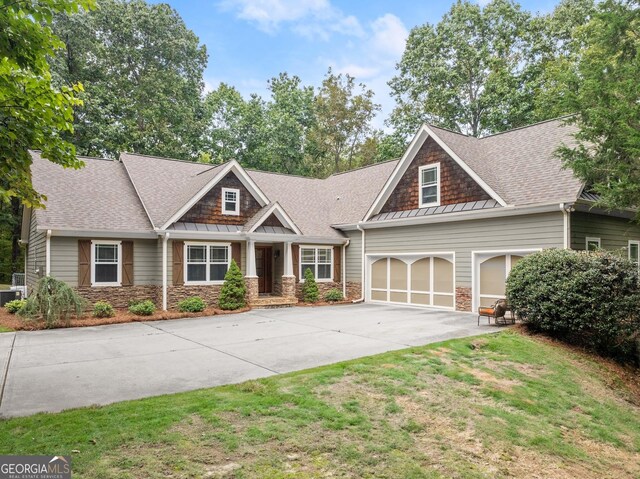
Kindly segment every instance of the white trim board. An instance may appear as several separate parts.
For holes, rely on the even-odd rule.
[[[276,216],[285,227],[287,227],[293,231],[298,235],[302,235],[302,233],[295,223],[278,202],[275,202],[263,215],[250,229],[247,233],[253,233],[259,226],[263,224],[266,219],[272,214]]]
[[[420,149],[426,140],[431,137],[470,177],[494,199],[502,206],[507,206],[507,203],[468,165],[441,139],[427,125],[423,125],[418,131],[404,154],[365,216],[363,221],[366,221],[379,212],[382,207],[388,199]]]

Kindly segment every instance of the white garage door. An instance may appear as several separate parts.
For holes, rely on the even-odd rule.
[[[433,306],[453,309],[455,305],[454,269],[453,254],[435,255],[413,254],[392,256],[369,256],[369,262],[370,266],[369,271],[370,285],[368,299],[372,301],[423,306]]]
[[[506,299],[506,280],[512,267],[525,256],[533,252],[531,249],[526,251],[508,252],[474,253],[475,286],[474,291],[474,311],[480,306],[491,306],[499,299]]]

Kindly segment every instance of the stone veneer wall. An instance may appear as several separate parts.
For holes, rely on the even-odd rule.
[[[162,290],[161,286],[151,285],[137,285],[139,286],[119,287],[78,287],[74,288],[78,293],[82,297],[89,301],[92,307],[98,301],[106,301],[116,308],[127,308],[131,300],[145,300],[149,299],[153,301],[157,307],[161,306],[162,298]]]
[[[317,282],[320,301],[324,300],[324,295],[330,290],[335,288],[342,291],[342,282]],[[346,299],[352,300],[359,299],[361,295],[361,283],[347,282],[347,295]],[[303,298],[302,291],[303,283],[296,283],[296,296],[301,302]]]
[[[198,296],[202,298],[209,307],[218,307],[218,299],[222,285],[186,285],[176,286],[170,285],[167,289],[167,306],[168,310],[177,309],[178,302],[189,297]],[[160,286],[160,303],[161,301],[162,288]]]
[[[455,309],[459,311],[472,311],[472,293],[471,288],[465,287],[456,287],[456,300]]]

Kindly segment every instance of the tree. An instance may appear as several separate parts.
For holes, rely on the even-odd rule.
[[[302,291],[303,301],[313,303],[317,302],[319,299],[319,291],[318,286],[313,273],[310,268],[307,268],[304,273],[304,282],[302,287]]]
[[[428,122],[475,136],[508,129],[530,123],[533,117],[533,94],[529,87],[532,44],[531,16],[510,0],[494,0],[483,7],[466,0],[459,0],[437,25],[426,24],[415,28],[410,32],[405,51],[398,66],[398,73],[389,83],[397,104],[388,122],[403,136],[412,135],[423,123]]]
[[[222,310],[236,310],[246,306],[246,287],[242,273],[235,260],[232,260],[224,279],[224,283],[220,291],[219,300],[219,305]]]
[[[578,143],[575,147],[564,146],[558,150],[559,157],[588,185],[589,189],[600,196],[599,205],[610,208],[637,208],[640,203],[640,92],[637,85],[640,74],[640,10],[634,1],[607,0],[597,6],[597,11],[587,25],[578,29],[578,39],[584,47],[574,70],[567,73],[568,80],[576,87],[567,89],[563,102],[567,110],[577,112],[569,121],[577,124],[579,131],[576,136]]]
[[[64,134],[73,132],[73,107],[82,104],[77,96],[82,90],[82,85],[75,82],[57,88],[53,84],[47,57],[64,48],[64,44],[54,35],[49,27],[54,15],[63,12],[70,14],[93,7],[93,0],[43,0],[35,2],[8,2],[0,6],[0,107],[0,201],[5,203],[15,198],[30,206],[41,206],[43,198],[32,186],[30,175],[31,158],[28,149],[42,149],[42,157],[65,167],[79,168],[83,163],[76,158],[74,146],[64,138]]]
[[[371,122],[381,107],[373,101],[374,92],[361,83],[356,85],[355,78],[347,74],[340,74],[336,75],[329,69],[314,99],[314,106],[316,121],[310,130],[306,149],[308,154],[310,171],[316,176],[325,176],[331,173],[336,173],[344,169],[351,169],[355,163],[354,159],[368,136],[372,134]]]
[[[177,12],[166,4],[148,4],[142,0],[101,0],[99,9],[77,15],[62,14],[55,17],[53,29],[67,44],[66,52],[53,58],[53,70],[61,84],[81,82],[85,85],[84,95],[85,107],[75,111],[73,141],[83,155],[116,157],[120,151],[127,151],[186,159],[195,159],[198,153],[203,117],[201,96],[203,89],[203,71],[207,62],[206,50],[194,33],[188,29]]]

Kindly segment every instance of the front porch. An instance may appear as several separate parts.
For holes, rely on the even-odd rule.
[[[294,273],[294,256],[292,242],[279,242],[269,243],[256,241],[250,238],[246,243],[246,273],[245,280],[247,287],[247,299],[250,306],[257,308],[289,307],[298,303],[296,296],[296,277]]]

